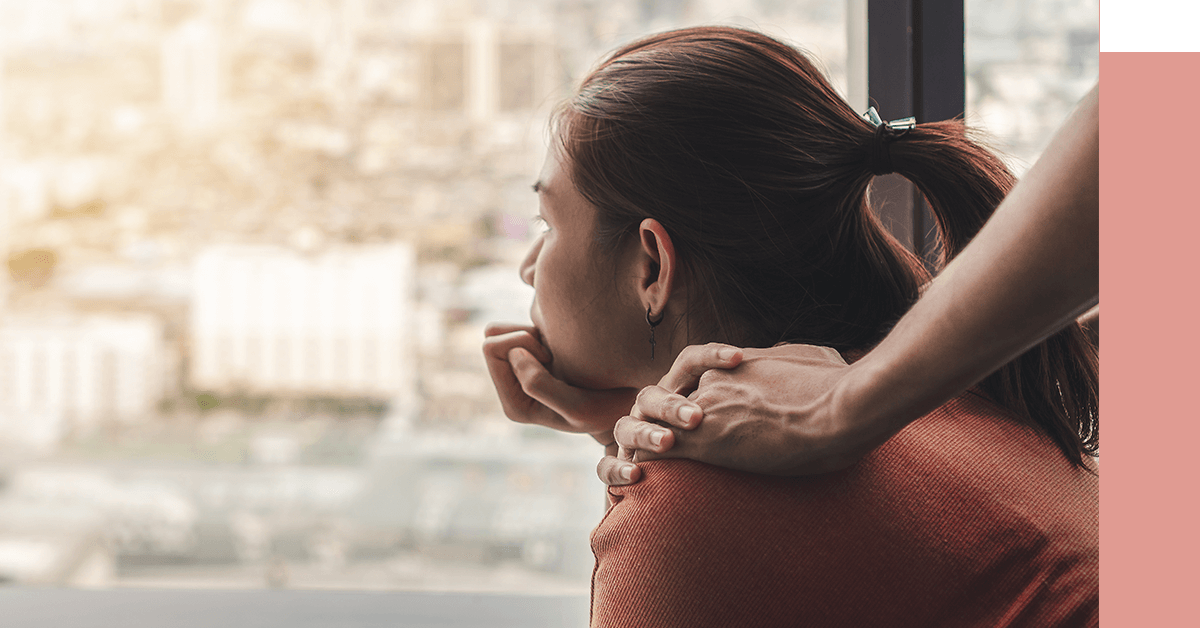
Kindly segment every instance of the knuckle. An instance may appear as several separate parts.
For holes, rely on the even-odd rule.
[[[713,384],[713,380],[717,378],[721,372],[716,370],[709,370],[700,375],[698,383],[698,389],[702,389]]]
[[[720,343],[709,343],[704,345],[691,347],[694,351],[687,364],[687,371],[692,374],[701,374],[711,369],[715,366],[718,366],[717,351],[721,348],[727,346]]]
[[[510,420],[517,423],[528,423],[529,419],[514,409],[506,407],[504,410],[505,416]]]
[[[610,486],[619,484],[621,480],[616,463],[616,459],[612,458],[606,458],[601,460],[597,468],[597,474],[603,483]]]
[[[654,395],[653,386],[647,386],[638,391],[635,402],[641,409],[645,410],[647,406],[651,403],[651,397]]]
[[[614,430],[613,435],[615,440],[620,447],[628,448],[636,446],[637,425],[642,423],[630,417],[625,417],[619,420]],[[629,421],[633,421],[632,425]]]
[[[522,367],[522,375],[521,380],[522,384],[522,388],[528,392],[535,391],[539,391],[545,388],[548,384],[547,379],[549,375],[546,371],[528,366]]]
[[[844,362],[845,359],[841,352],[836,349],[827,347],[826,349],[830,358],[838,362]]]

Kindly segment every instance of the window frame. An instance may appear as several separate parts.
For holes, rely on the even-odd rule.
[[[919,124],[964,116],[966,99],[965,0],[866,0],[866,91],[869,104],[875,106],[886,121],[914,116]],[[912,183],[896,174],[875,179],[871,192],[880,217],[895,237],[922,259],[929,271],[935,271],[939,252],[934,218],[924,198]],[[848,28],[856,28],[852,21],[848,21]],[[855,0],[850,0],[852,13]]]

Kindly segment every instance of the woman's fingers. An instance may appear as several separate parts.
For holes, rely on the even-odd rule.
[[[577,389],[554,377],[539,360],[522,347],[515,347],[508,353],[508,360],[512,367],[513,372],[524,393],[533,399],[564,416],[572,414],[577,404]]]
[[[516,331],[524,331],[529,333],[540,341],[540,333],[535,326],[517,323],[503,322],[490,322],[484,328],[485,337],[500,335]]]
[[[485,329],[484,351],[487,356],[505,360],[509,351],[514,347],[520,346],[528,350],[542,363],[548,364],[552,361],[552,357],[548,349],[541,343],[540,332],[532,326],[498,323],[491,323]]]
[[[535,330],[526,326],[490,325],[486,331],[490,335],[486,338],[483,348],[486,364],[506,416],[515,422],[540,424],[557,429],[566,429],[567,421],[524,392],[521,381],[517,377],[508,356],[518,352],[537,364],[539,356],[549,361],[549,353],[534,336]]]
[[[736,367],[743,360],[743,350],[737,347],[718,343],[709,343],[705,345],[694,345],[686,347],[676,359],[668,373],[660,380],[659,386],[665,390],[686,395],[697,388],[701,376],[707,371],[713,369],[728,369]]]
[[[639,391],[634,407],[631,413],[634,418],[656,420],[685,429],[691,429],[698,425],[703,415],[703,410],[697,403],[679,394],[673,393],[659,386],[648,386]]]
[[[563,419],[563,424],[552,426],[559,430],[590,433],[603,443],[611,442],[598,434],[610,432],[614,422],[628,410],[636,394],[633,389],[592,390],[575,387],[553,376],[541,362],[537,360],[522,347],[516,347],[509,351],[508,361],[523,393]]]
[[[548,396],[558,381],[547,370],[544,363],[540,362],[526,347],[513,347],[508,351],[507,358],[515,375],[526,394],[535,399]]]

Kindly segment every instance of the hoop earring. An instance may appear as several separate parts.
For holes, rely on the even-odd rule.
[[[646,313],[646,321],[649,326],[650,331],[649,340],[651,351],[650,359],[654,360],[656,342],[654,330],[662,321],[665,316],[665,307],[656,320],[652,320],[651,315],[651,306],[648,305]]]

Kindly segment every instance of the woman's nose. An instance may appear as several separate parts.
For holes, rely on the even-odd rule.
[[[521,264],[519,271],[522,281],[531,287],[535,287],[535,274],[536,262],[543,243],[543,237],[539,237],[533,244]]]

